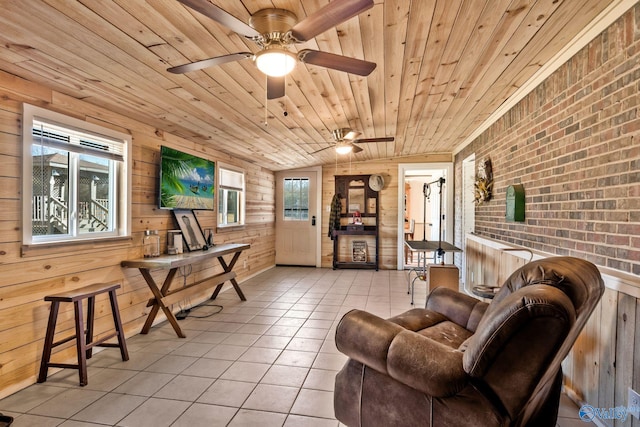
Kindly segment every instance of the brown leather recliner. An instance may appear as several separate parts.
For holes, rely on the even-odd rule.
[[[554,257],[528,263],[512,274],[490,304],[446,288],[437,288],[428,295],[426,309],[414,309],[387,320],[360,310],[352,310],[343,317],[336,330],[336,345],[350,359],[336,377],[334,397],[335,414],[338,420],[349,426],[555,426],[562,383],[561,364],[604,292],[604,285],[598,269],[591,262],[571,257]]]

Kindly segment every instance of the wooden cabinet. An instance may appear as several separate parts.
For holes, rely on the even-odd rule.
[[[373,269],[378,270],[379,266],[379,229],[378,225],[379,211],[379,203],[378,192],[370,188],[369,183],[370,175],[346,175],[335,177],[335,192],[340,195],[341,201],[340,227],[332,231],[333,247],[333,268]]]
[[[446,264],[427,264],[428,292],[430,292],[437,287],[445,287],[459,292],[459,271],[458,266]]]

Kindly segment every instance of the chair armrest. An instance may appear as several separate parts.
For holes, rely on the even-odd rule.
[[[437,287],[427,295],[426,309],[437,312],[445,316],[450,320],[463,327],[474,332],[488,305],[488,304],[468,295],[443,287]]]
[[[393,378],[413,388],[436,397],[451,395],[462,389],[469,379],[462,366],[462,353],[396,324],[369,313],[359,310],[352,310],[343,316],[336,330],[336,345],[338,349],[352,359]]]
[[[434,397],[444,397],[453,395],[462,390],[470,378],[463,368],[463,353],[457,349],[453,349],[429,338],[411,331],[404,331],[397,334],[390,347],[388,355],[388,371],[390,376],[400,382]]]
[[[397,334],[405,330],[402,326],[392,323],[365,311],[354,309],[345,314],[340,321],[336,329],[335,341],[337,349],[349,357],[387,375],[387,356],[389,347]]]

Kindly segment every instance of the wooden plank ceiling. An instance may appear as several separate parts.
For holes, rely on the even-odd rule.
[[[286,80],[286,97],[266,101],[266,78],[250,59],[179,75],[166,72],[166,68],[231,53],[260,50],[255,43],[174,0],[26,0],[20,1],[2,0],[0,12],[0,69],[143,122],[201,144],[206,144],[274,171],[336,162],[334,149],[308,154],[332,144],[331,130],[346,127],[359,131],[362,138],[394,136],[395,142],[360,144],[364,151],[351,155],[354,161],[433,153],[451,152],[495,110],[604,9],[611,1],[585,0],[376,0],[373,8],[325,32],[310,41],[292,46],[294,51],[309,48],[376,62],[377,68],[366,78],[299,62]],[[259,9],[276,7],[294,12],[299,20],[327,4],[329,0],[209,0],[245,23]]]

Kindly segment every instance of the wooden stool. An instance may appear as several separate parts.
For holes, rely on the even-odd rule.
[[[37,382],[41,383],[46,381],[49,367],[79,369],[80,386],[85,386],[88,382],[86,360],[92,358],[92,350],[93,346],[112,347],[119,347],[123,361],[129,360],[125,339],[118,308],[116,294],[116,289],[121,288],[119,283],[98,283],[67,292],[46,296],[43,300],[52,302],[48,323],[39,374]],[[96,295],[108,292],[115,326],[115,332],[96,341],[93,341],[94,323],[95,299]],[[75,314],[75,334],[53,343],[60,302],[73,302]],[[50,362],[52,349],[76,338],[77,357],[78,363],[74,364],[54,363]],[[84,327],[82,300],[88,299],[86,333]],[[105,343],[105,341],[117,336],[117,343]]]

